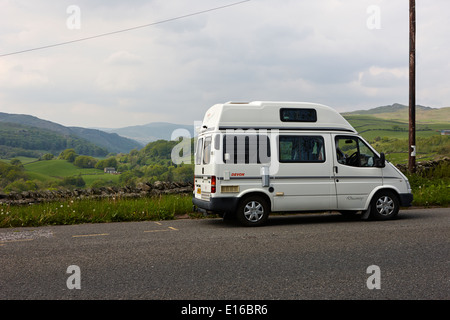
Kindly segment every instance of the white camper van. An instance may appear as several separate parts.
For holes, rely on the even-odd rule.
[[[256,102],[246,103],[229,102],[212,106],[206,113],[197,137],[195,155],[195,183],[193,203],[198,210],[207,214],[212,213],[227,217],[234,216],[245,226],[258,226],[264,224],[271,212],[296,212],[337,211],[343,214],[352,214],[362,211],[362,217],[387,220],[396,217],[400,206],[410,206],[413,198],[408,180],[401,172],[385,159],[383,153],[378,154],[337,111],[321,104],[293,102]]]

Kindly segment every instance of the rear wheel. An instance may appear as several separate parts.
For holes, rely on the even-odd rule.
[[[393,219],[397,216],[400,207],[398,197],[392,192],[387,190],[383,191],[377,193],[372,200],[371,205],[371,210],[370,215],[373,219],[378,220],[388,220]]]
[[[266,200],[259,196],[249,196],[241,201],[238,207],[236,214],[237,219],[242,225],[247,226],[261,226],[266,222],[269,215],[269,207]]]

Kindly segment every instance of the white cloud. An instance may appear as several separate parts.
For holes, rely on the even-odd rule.
[[[138,65],[143,63],[143,62],[142,58],[135,54],[125,51],[120,51],[112,54],[107,58],[106,63],[112,65],[121,65],[125,66],[132,65]]]
[[[409,83],[409,68],[382,68],[373,66],[366,70],[359,73],[359,80],[361,85],[365,87],[380,88],[396,88],[404,86]]]
[[[366,0],[275,1],[271,0],[253,0],[242,4],[148,27],[57,47],[0,58],[0,111],[28,113],[61,123],[80,126],[119,127],[156,121],[168,121],[176,123],[189,123],[203,118],[203,113],[211,104],[232,100],[295,100],[325,103],[341,111],[374,107],[396,102],[408,103],[408,1]],[[26,0],[0,0],[3,16],[0,22],[1,54],[82,38],[156,22],[232,3],[226,0],[166,1],[76,1],[81,10],[81,30],[69,30],[66,25],[68,7],[74,1]],[[449,105],[450,66],[446,52],[449,48],[446,32],[450,27],[450,23],[445,14],[450,8],[449,1],[437,0],[417,3],[417,103],[439,107]],[[369,29],[367,8],[373,4],[380,8],[380,29]]]
[[[31,88],[43,86],[49,83],[49,80],[45,74],[40,70],[36,68],[31,68],[25,67],[21,65],[15,65],[11,66],[0,67],[0,86],[4,88]]]

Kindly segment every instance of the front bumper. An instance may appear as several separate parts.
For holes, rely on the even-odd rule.
[[[412,205],[413,198],[413,194],[411,193],[408,193],[404,194],[399,194],[399,199],[401,208],[402,207],[408,207]]]

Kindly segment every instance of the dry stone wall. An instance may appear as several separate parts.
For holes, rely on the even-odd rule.
[[[156,181],[154,184],[146,183],[141,183],[134,187],[104,187],[96,189],[77,189],[71,190],[65,189],[51,190],[35,191],[13,192],[8,194],[0,193],[0,204],[7,205],[15,205],[36,203],[56,201],[61,201],[71,199],[93,199],[122,198],[135,198],[162,195],[163,194],[192,194],[193,190],[193,183],[180,183]]]
[[[416,173],[419,174],[426,175],[429,171],[433,170],[440,165],[444,165],[445,163],[449,164],[450,162],[450,158],[443,158],[443,159],[435,161],[432,160],[428,161],[416,162]],[[408,164],[399,164],[395,166],[399,169],[404,173],[408,172]]]

